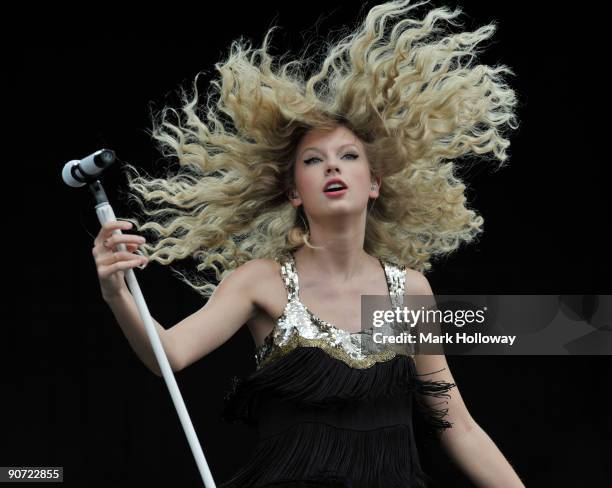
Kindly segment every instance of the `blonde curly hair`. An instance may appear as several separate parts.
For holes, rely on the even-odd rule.
[[[285,63],[266,52],[274,26],[267,31],[261,48],[253,49],[248,41],[233,41],[226,61],[214,64],[221,77],[212,80],[204,107],[198,105],[197,73],[192,97],[182,89],[182,117],[172,108],[164,107],[150,134],[158,141],[163,155],[179,159],[179,173],[162,178],[146,178],[131,165],[125,165],[131,198],[148,218],[144,225],[129,217],[139,232],[151,231],[157,240],[143,245],[143,252],[151,260],[167,265],[178,259],[192,257],[198,261],[197,270],[214,269],[217,281],[250,259],[275,257],[309,244],[304,216],[288,202],[287,191],[294,186],[295,151],[301,137],[311,128],[333,128],[342,123],[363,142],[373,175],[383,178],[379,197],[367,213],[364,249],[367,253],[423,272],[431,268],[431,257],[450,253],[482,232],[483,218],[466,205],[466,185],[457,177],[455,160],[471,153],[489,160],[498,159],[500,168],[508,158],[504,129],[519,127],[513,109],[517,103],[515,92],[504,82],[503,74],[515,75],[506,65],[472,65],[479,45],[495,32],[494,22],[471,32],[449,33],[443,23],[455,25],[461,9],[432,8],[421,21],[405,14],[426,2],[410,5],[408,0],[389,2],[373,7],[355,32],[341,35],[336,43],[327,40],[319,69],[308,78],[305,74],[316,58],[303,53],[296,59]],[[189,277],[178,273],[195,290],[208,298],[217,287],[197,273]],[[167,119],[168,112],[177,115],[176,125]],[[159,204],[157,209],[146,209],[146,204]]]

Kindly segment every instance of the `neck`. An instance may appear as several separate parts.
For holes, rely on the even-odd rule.
[[[372,258],[363,249],[365,225],[345,225],[338,223],[339,219],[327,226],[319,224],[311,226],[309,240],[313,246],[321,246],[321,249],[312,249],[304,244],[294,253],[298,260],[308,269],[314,271],[328,281],[339,284],[349,282],[362,275],[367,269],[367,264]]]

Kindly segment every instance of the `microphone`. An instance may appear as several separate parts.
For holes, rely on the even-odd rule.
[[[62,173],[62,179],[68,186],[75,187],[80,187],[95,180],[98,175],[114,162],[116,158],[114,151],[107,149],[101,149],[91,154],[80,160],[72,160],[65,164]]]

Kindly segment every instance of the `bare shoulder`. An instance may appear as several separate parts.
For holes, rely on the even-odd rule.
[[[274,278],[279,275],[280,269],[280,265],[276,260],[265,258],[257,258],[248,261],[230,272],[229,276],[234,276],[245,284],[251,291],[251,297],[256,304],[261,304],[261,297],[267,294],[269,285],[275,282]]]
[[[263,258],[257,258],[248,261],[232,271],[232,273],[238,273],[246,277],[261,279],[267,277],[273,273],[277,273],[280,268],[280,264],[273,259]]]
[[[268,273],[273,269],[273,261],[257,259],[248,262],[230,271],[221,281],[208,301],[200,309],[169,329],[166,334],[171,345],[173,371],[179,371],[215,350],[223,344],[244,325],[258,315],[261,297],[264,296]]]
[[[270,273],[278,269],[280,265],[272,259],[260,258],[252,259],[232,270],[227,276],[239,276],[243,279],[261,277],[261,273]]]
[[[432,295],[433,293],[428,279],[424,275],[424,274],[416,270],[406,267],[406,271],[405,292],[408,295]]]

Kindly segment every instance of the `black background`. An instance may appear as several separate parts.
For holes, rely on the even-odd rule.
[[[0,466],[64,466],[65,484],[79,486],[177,485],[198,487],[199,475],[163,380],[153,375],[135,356],[100,295],[91,248],[99,226],[88,191],[65,187],[59,177],[64,163],[105,147],[114,149],[120,158],[159,176],[167,165],[144,130],[150,128],[150,107],[178,106],[178,86],[190,87],[197,70],[206,70],[210,78],[214,64],[227,54],[231,41],[243,35],[258,45],[272,22],[282,27],[273,37],[271,54],[300,49],[307,30],[317,23],[319,35],[356,21],[362,2],[291,4],[271,2],[207,5],[167,4],[126,13],[127,5],[115,9],[24,11],[12,16],[13,33],[4,41],[10,86],[4,105],[11,108],[9,145],[16,157],[4,172],[15,170],[36,178],[7,178],[4,185],[15,234],[5,233],[6,265],[20,266],[5,295],[8,320],[2,326],[5,365],[1,377]],[[590,62],[588,30],[579,38],[569,34],[569,27],[583,21],[578,11],[534,11],[532,2],[445,2],[431,5],[463,6],[466,30],[496,20],[498,29],[479,62],[508,64],[518,75],[509,81],[518,93],[520,128],[512,136],[509,167],[495,173],[487,162],[469,171],[469,200],[486,219],[481,240],[436,263],[428,277],[435,293],[610,294],[609,240],[604,236],[610,219],[610,202],[603,171],[605,153],[595,153],[592,133],[593,87],[584,71]],[[469,411],[513,465],[527,486],[604,486],[610,479],[610,361],[609,356],[447,357]],[[224,389],[231,375],[248,373],[254,366],[251,335],[244,327],[229,342],[176,376],[215,480],[220,484],[245,462],[255,442],[255,433],[242,427],[224,424],[219,417]],[[136,274],[152,315],[167,329],[204,305],[201,298],[177,280],[167,268],[154,263]],[[443,486],[471,486],[440,449],[423,450],[423,463]],[[112,168],[102,181],[118,217],[130,215],[122,194],[126,184],[118,168]],[[376,2],[366,2],[362,13]],[[188,259],[177,267],[188,269]]]

